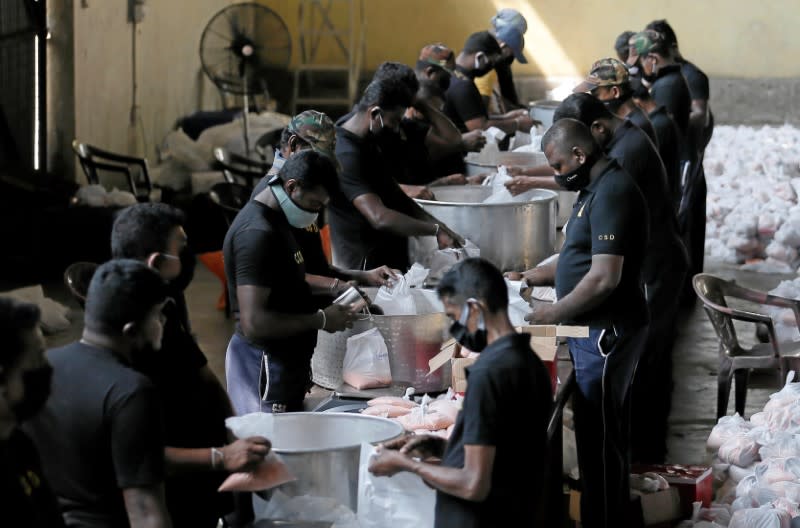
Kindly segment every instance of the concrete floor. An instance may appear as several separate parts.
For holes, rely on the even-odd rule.
[[[690,310],[683,313],[677,330],[678,334],[674,354],[674,374],[675,386],[668,441],[669,450],[668,461],[672,463],[697,464],[709,461],[705,451],[705,441],[715,422],[717,383],[716,379],[718,339],[699,303]],[[199,263],[195,278],[186,292],[193,329],[202,348],[206,354],[211,368],[224,383],[224,359],[228,340],[233,330],[233,322],[225,318],[224,313],[215,307],[221,291],[220,280]],[[707,271],[728,278],[734,278],[745,286],[763,290],[773,289],[781,280],[794,277],[779,275],[747,272],[727,266],[707,264]],[[69,330],[48,338],[51,347],[71,341],[79,337],[82,314],[61,283],[45,284],[46,295],[75,308],[74,323]],[[779,387],[775,375],[756,374],[751,379],[746,412],[747,417],[761,409],[771,393]],[[738,332],[744,342],[753,341],[754,330],[744,325]],[[320,388],[309,397],[310,408],[329,392]],[[733,396],[731,395],[729,414],[733,412]]]

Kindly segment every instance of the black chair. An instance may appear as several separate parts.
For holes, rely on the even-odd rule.
[[[242,207],[249,201],[252,190],[246,186],[237,183],[227,182],[221,182],[212,186],[208,193],[211,200],[221,211],[227,225],[229,226],[233,219]]]
[[[79,305],[83,308],[85,303],[87,291],[93,275],[99,265],[93,262],[77,261],[68,266],[64,273],[64,282],[68,289]]]
[[[114,173],[123,175],[127,184],[126,190],[132,193],[140,203],[151,201],[153,186],[149,174],[148,165],[146,159],[106,151],[91,145],[74,140],[72,146],[89,184],[101,184],[101,174],[106,173]]]
[[[226,182],[244,184],[252,189],[256,184],[269,170],[272,165],[237,154],[220,147],[214,148],[214,155],[219,169],[223,172]]]

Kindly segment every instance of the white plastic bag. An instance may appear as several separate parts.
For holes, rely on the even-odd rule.
[[[346,350],[343,362],[343,380],[353,387],[360,390],[371,388],[386,387],[391,385],[392,380],[387,346],[382,336],[377,328],[373,328],[362,333],[347,338]]]
[[[274,490],[269,501],[262,500],[258,495],[253,494],[253,508],[256,521],[265,520],[299,521],[314,522],[331,522],[333,528],[359,528],[359,524],[355,513],[345,506],[330,498],[302,495],[292,497],[278,490]]]
[[[791,518],[788,512],[781,510],[774,509],[770,506],[765,506],[760,508],[746,509],[736,511],[732,517],[728,528],[790,528]]]
[[[377,305],[383,310],[383,315],[416,315],[417,313],[415,302],[409,288],[420,288],[429,274],[429,270],[417,263],[414,263],[406,274],[399,279],[395,280],[390,286],[381,286],[376,295],[373,303]]]
[[[745,420],[738,413],[731,416],[722,416],[712,430],[707,441],[707,447],[711,450],[717,451],[725,441],[740,434],[752,429],[752,425]]]
[[[430,256],[427,263],[429,270],[429,277],[439,279],[454,265],[461,260],[468,258],[480,256],[480,249],[469,240],[465,240],[464,248],[447,248],[434,251]]]
[[[719,449],[719,459],[723,462],[736,465],[740,467],[747,467],[751,465],[759,459],[759,445],[755,440],[745,433],[741,433],[736,436],[732,437],[725,441]]]
[[[361,528],[432,528],[434,524],[435,491],[426,485],[422,479],[416,475],[408,472],[398,473],[391,477],[375,476],[367,470],[370,458],[376,449],[368,443],[362,443],[360,459],[357,515]]]
[[[528,324],[525,320],[525,316],[532,311],[530,303],[521,297],[520,292],[522,285],[522,281],[511,281],[505,278],[509,298],[508,313],[512,326],[524,326]]]

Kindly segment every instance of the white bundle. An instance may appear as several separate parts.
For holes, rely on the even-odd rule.
[[[738,413],[731,416],[725,416],[721,417],[713,428],[707,441],[707,447],[711,450],[717,450],[729,439],[746,432],[753,428],[752,424],[743,419]]]

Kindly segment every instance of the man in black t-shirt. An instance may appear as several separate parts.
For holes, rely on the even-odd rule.
[[[332,194],[329,210],[334,266],[350,269],[369,269],[382,265],[405,271],[409,268],[408,236],[436,236],[440,247],[449,247],[464,241],[445,225],[426,212],[399,187],[397,178],[404,168],[401,160],[386,154],[381,134],[396,133],[403,115],[412,102],[415,92],[407,84],[388,80],[373,80],[365,91],[354,112],[340,119],[336,128],[336,156],[342,167],[337,191]]]
[[[168,509],[175,525],[215,528],[220,518],[234,510],[230,494],[216,492],[228,473],[251,469],[262,460],[269,445],[265,438],[239,439],[229,445],[225,419],[234,414],[225,390],[208,366],[206,358],[174,303],[169,303],[164,309],[165,320],[160,353],[138,354],[132,366],[152,379],[160,396],[164,419],[166,462],[172,470],[164,485]],[[183,284],[178,284],[183,271],[180,256],[187,250],[187,239],[183,229],[184,215],[178,210],[163,203],[142,203],[123,209],[117,216],[112,229],[111,244],[113,258],[130,258],[144,262],[168,281],[173,299],[183,301]],[[222,458],[218,461],[211,452],[216,449]]]
[[[681,198],[681,149],[680,145],[681,137],[676,125],[664,106],[656,103],[651,96],[648,89],[637,79],[633,83],[633,99],[636,105],[640,107],[642,111],[646,113],[653,127],[658,140],[658,148],[659,154],[664,164],[668,180],[668,188],[676,213],[679,209]]]
[[[59,528],[64,526],[57,499],[43,473],[39,455],[32,441],[19,427],[42,409],[49,395],[52,370],[44,355],[45,342],[39,325],[40,313],[38,306],[0,297],[0,364],[0,496],[3,502],[2,515],[4,527]]]
[[[676,35],[666,20],[657,20],[648,24],[647,28],[655,30],[663,36],[670,49],[671,56],[681,67],[681,71],[688,85],[691,98],[690,128],[689,143],[696,155],[696,161],[687,176],[679,212],[679,220],[687,249],[690,255],[691,267],[682,294],[684,302],[688,304],[695,302],[696,298],[691,282],[692,276],[703,271],[705,250],[706,212],[706,198],[707,190],[703,164],[704,151],[713,134],[714,118],[709,105],[710,92],[708,76],[692,63],[683,58],[679,49]]]
[[[455,70],[446,94],[444,112],[463,133],[474,130],[485,130],[492,126],[499,128],[507,134],[512,134],[519,130],[528,131],[534,123],[526,109],[513,110],[505,114],[497,116],[489,116],[481,95],[474,82],[475,78],[484,75],[493,69],[496,62],[500,59],[502,52],[497,40],[489,33],[484,31],[475,33],[468,37],[461,52],[457,55]]]
[[[435,528],[482,528],[515,526],[536,520],[544,485],[544,470],[547,459],[546,432],[552,405],[552,388],[545,367],[530,347],[530,335],[516,333],[507,315],[508,299],[506,286],[500,271],[485,259],[470,258],[458,263],[443,276],[437,287],[447,315],[453,322],[450,333],[467,349],[481,353],[478,360],[467,369],[467,387],[462,405],[449,439],[428,435],[413,435],[379,447],[376,457],[370,460],[369,469],[373,474],[390,476],[400,471],[414,472],[436,491]],[[434,463],[428,459],[434,457],[442,461]]]
[[[649,326],[646,350],[638,369],[633,391],[632,452],[635,461],[659,463],[666,454],[666,435],[672,388],[671,377],[672,370],[671,355],[678,301],[676,293],[683,283],[688,265],[688,256],[679,235],[676,216],[667,186],[664,166],[655,148],[643,132],[632,123],[613,116],[598,100],[586,94],[573,94],[563,101],[555,113],[554,118],[568,117],[576,118],[591,128],[594,137],[606,151],[633,179],[641,191],[647,204],[650,241],[646,248],[641,277],[645,290],[651,321]],[[644,398],[649,393],[658,395],[654,398]]]
[[[543,136],[542,147],[560,185],[569,190],[580,191],[566,229],[564,246],[555,262],[524,272],[520,277],[532,286],[555,285],[558,300],[554,304],[539,306],[526,318],[535,324],[575,324],[589,327],[589,338],[569,338],[569,347],[574,365],[578,389],[573,398],[579,466],[582,484],[581,507],[582,524],[588,528],[630,526],[627,516],[629,501],[628,393],[645,340],[648,314],[640,277],[648,235],[645,200],[633,179],[612,159],[605,157],[586,126],[573,119],[560,119]]]
[[[236,330],[229,343],[226,355],[226,375],[228,392],[236,413],[302,411],[304,398],[311,385],[310,362],[316,343],[317,330],[322,329],[331,332],[342,330],[351,324],[352,316],[348,308],[334,304],[322,309],[316,308],[306,276],[303,254],[290,228],[304,228],[314,223],[336,185],[336,167],[329,158],[312,150],[306,150],[291,157],[281,168],[277,177],[239,212],[230,227],[223,245],[225,268],[232,312],[237,321]]]
[[[315,222],[304,228],[291,227],[292,233],[303,254],[306,271],[306,280],[311,287],[319,308],[330,305],[332,300],[354,283],[369,286],[387,285],[396,272],[384,265],[370,270],[348,270],[335,267],[330,264],[323,248],[319,224]],[[281,134],[280,149],[276,150],[273,164],[266,176],[259,181],[251,195],[251,199],[261,193],[280,172],[287,159],[299,152],[310,149],[326,156],[338,165],[335,154],[335,125],[326,114],[313,110],[307,110],[293,117],[286,129]]]
[[[169,526],[170,522],[163,496],[164,464],[164,441],[158,392],[150,380],[132,368],[136,355],[160,350],[163,326],[162,310],[167,298],[167,289],[159,275],[143,263],[132,260],[113,260],[98,267],[89,286],[85,304],[84,330],[80,341],[46,352],[53,369],[52,393],[41,412],[25,425],[40,454],[45,474],[58,497],[62,513],[68,526],[105,528],[109,526]]]
[[[682,74],[680,65],[673,59],[668,46],[662,35],[652,30],[645,30],[634,36],[631,41],[629,64],[640,64],[643,79],[650,85],[651,95],[658,104],[665,106],[675,121],[680,131],[685,136],[689,134],[689,120],[691,109],[691,99],[688,86]]]
[[[585,80],[573,89],[574,93],[588,92],[603,102],[611,113],[623,119],[629,119],[647,134],[651,141],[658,147],[658,141],[652,124],[645,113],[635,105],[632,99],[633,92],[627,66],[618,60],[611,58],[605,58],[595,62]]]

